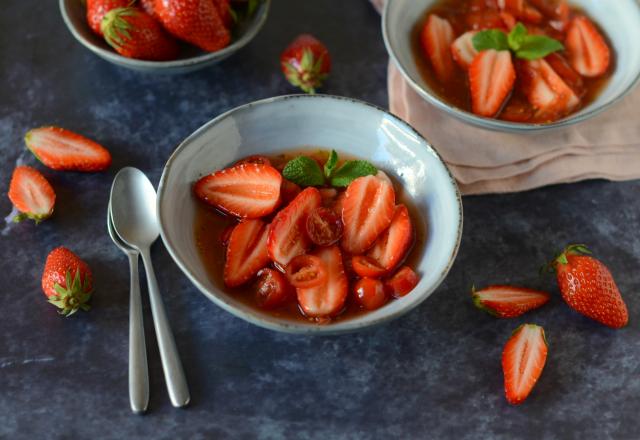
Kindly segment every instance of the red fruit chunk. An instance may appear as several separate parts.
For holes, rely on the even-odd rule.
[[[281,69],[288,81],[305,92],[313,94],[315,90],[321,87],[331,70],[331,58],[328,50],[326,46],[312,35],[308,34],[301,34],[292,41],[282,53],[280,57]]]
[[[515,70],[511,59],[511,55],[509,51],[486,50],[480,53],[474,60],[469,68],[469,80],[471,91],[472,106],[473,112],[481,116],[490,117],[497,115],[512,91],[516,76]]]
[[[469,29],[477,31],[489,29],[503,29],[505,26],[500,13],[496,10],[489,9],[487,10],[472,12],[468,13],[465,18],[466,23]]]
[[[550,295],[546,292],[539,291],[522,287],[501,285],[493,285],[477,291],[474,290],[472,296],[474,304],[479,308],[499,318],[511,318],[519,316],[529,311],[540,307],[547,303],[550,299]]]
[[[321,199],[319,191],[316,188],[310,187],[304,190],[287,206],[276,214],[271,224],[268,241],[268,252],[271,259],[282,267],[284,267],[295,257],[306,253],[310,248],[312,243],[306,233],[306,224],[308,216],[321,205]]]
[[[257,273],[258,280],[256,284],[256,299],[259,307],[265,309],[273,309],[285,303],[292,295],[293,290],[286,280],[284,275],[280,272],[274,269],[268,268],[264,268]]]
[[[573,19],[570,24],[566,35],[565,45],[569,55],[570,63],[577,72],[586,77],[596,77],[604,74],[608,69],[610,62],[610,50],[606,42],[594,24],[587,18],[583,16],[578,16]]]
[[[338,246],[335,245],[330,247],[321,248],[313,254],[320,258],[325,264],[327,268],[327,281],[322,285],[317,287],[306,289],[297,289],[297,296],[300,307],[306,316],[317,318],[323,318],[335,316],[342,311],[348,292],[349,287],[347,278],[344,271],[341,252]]]
[[[344,227],[343,237],[341,242],[343,249],[352,254],[361,254],[373,245],[378,236],[388,228],[393,218],[395,207],[395,195],[392,185],[374,176],[366,176],[355,179],[347,188],[342,206],[342,216]]]
[[[521,81],[525,92],[530,102],[535,109],[538,117],[554,120],[567,114],[579,105],[580,100],[574,92],[550,66],[544,59],[529,61],[523,61],[520,63]]]
[[[356,300],[361,306],[367,310],[374,310],[383,306],[388,300],[383,283],[378,280],[370,278],[362,278],[354,285],[354,292]]]
[[[392,296],[396,297],[401,297],[406,295],[413,290],[413,288],[419,283],[419,279],[416,273],[408,266],[403,266],[389,279],[385,282],[385,286]]]
[[[88,303],[93,291],[93,280],[92,273],[88,265],[74,253],[65,247],[58,247],[50,252],[46,260],[41,282],[43,291],[49,302],[59,308],[59,313],[65,316],[70,316],[80,309],[87,311],[89,307]]]
[[[358,276],[362,277],[377,278],[382,276],[386,274],[387,270],[378,263],[377,261],[370,257],[362,255],[352,257],[351,263],[353,270]]]
[[[558,53],[553,53],[544,58],[545,60],[551,67],[565,82],[574,92],[578,96],[584,95],[584,83],[582,78],[570,65],[566,58]]]
[[[473,61],[478,52],[475,48],[472,41],[477,32],[473,31],[470,31],[463,34],[452,43],[451,49],[453,58],[459,66],[466,70]]]
[[[275,208],[279,202],[282,177],[278,171],[269,165],[265,165],[249,163],[235,166],[214,173],[198,180],[194,186],[194,192],[197,197],[207,203],[227,213],[243,218],[257,218],[270,214]]]
[[[327,268],[323,260],[313,255],[299,255],[292,259],[290,263],[286,267],[286,275],[291,285],[296,288],[300,288],[304,289],[321,286],[327,281]]]
[[[455,37],[451,24],[446,20],[441,18],[435,14],[431,14],[428,18],[422,31],[421,38],[422,47],[430,61],[439,79],[445,81],[449,79],[454,71],[454,67],[451,52],[451,45]]]
[[[319,207],[312,212],[308,217],[306,223],[306,231],[308,236],[313,243],[320,246],[328,246],[335,243],[341,238],[343,231],[343,226],[341,217],[333,210],[325,207]]]
[[[220,17],[226,28],[229,29],[233,26],[234,22],[231,9],[231,4],[230,0],[213,0],[216,6]]]
[[[406,257],[414,241],[414,233],[413,228],[408,210],[405,205],[398,205],[395,210],[394,216],[388,229],[380,235],[367,255],[389,272],[399,265]]]
[[[267,239],[269,227],[266,223],[258,219],[249,219],[241,222],[232,230],[226,252],[226,259],[224,269],[224,283],[229,287],[237,287],[244,284],[252,279],[260,269],[264,268],[270,261],[267,252]]]
[[[508,402],[515,405],[522,403],[529,395],[540,376],[545,364],[548,350],[543,328],[539,326],[530,324],[524,324],[515,331],[505,346],[502,357],[502,364],[504,376],[505,394]]]
[[[55,192],[53,188],[43,175],[36,169],[26,166],[17,166],[13,172],[9,187],[8,196],[14,206],[21,214],[15,217],[15,221],[20,221],[26,218],[32,219],[37,223],[51,216],[53,212],[56,198]]]
[[[299,186],[292,182],[288,180],[283,178],[282,181],[280,193],[281,202],[284,206],[288,205],[291,201],[297,197],[297,195],[303,190]]]

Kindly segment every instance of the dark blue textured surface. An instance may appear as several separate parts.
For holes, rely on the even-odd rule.
[[[37,227],[28,223],[3,228],[0,237],[0,279],[3,285],[0,318],[0,438],[210,439],[215,438],[440,438],[463,439],[500,438],[638,438],[640,402],[639,266],[640,246],[640,182],[612,183],[597,181],[548,188],[516,195],[465,198],[465,230],[459,258],[443,286],[417,310],[388,325],[359,334],[332,337],[298,337],[273,333],[252,326],[223,312],[195,290],[180,272],[161,245],[154,247],[154,263],[192,391],[192,405],[183,411],[172,408],[166,394],[148,307],[145,311],[152,393],[149,413],[141,418],[130,413],[127,394],[128,272],[125,257],[112,245],[103,225],[110,181],[122,165],[141,167],[157,184],[163,165],[174,146],[204,122],[233,107],[257,99],[291,92],[278,70],[278,52],[299,32],[310,31],[326,42],[334,55],[334,71],[324,92],[355,97],[386,107],[386,58],[376,14],[365,0],[275,0],[269,21],[260,36],[242,52],[218,66],[191,75],[175,77],[141,75],[112,66],[83,49],[66,30],[53,0],[34,6],[33,2],[4,0],[0,17],[0,153],[0,186],[5,193],[15,161],[36,162],[24,149],[22,137],[30,127],[55,123],[93,137],[108,146],[115,156],[111,171],[93,176],[42,170],[59,193],[55,216]],[[548,306],[517,320],[498,321],[474,309],[469,299],[470,284],[519,283],[555,291],[553,279],[537,277],[537,268],[560,246],[573,241],[587,242],[609,264],[630,309],[630,326],[620,331],[608,330],[570,311],[556,296]],[[66,320],[58,316],[41,294],[39,279],[46,254],[57,245],[66,245],[84,257],[94,269],[97,290],[91,311]],[[502,394],[501,349],[512,330],[522,322],[535,322],[545,327],[550,345],[547,366],[531,398],[522,407],[509,407]],[[8,198],[1,196],[0,212],[3,216],[12,210]]]

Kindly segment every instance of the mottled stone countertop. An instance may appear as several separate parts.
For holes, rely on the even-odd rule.
[[[238,54],[219,65],[185,76],[154,76],[127,71],[102,61],[75,42],[64,26],[55,1],[39,2],[4,0],[0,17],[0,186],[5,194],[15,162],[36,163],[25,151],[22,138],[29,128],[46,124],[61,125],[96,138],[113,150],[114,164],[107,173],[88,175],[44,171],[59,193],[55,217],[41,224],[0,225],[0,272],[2,303],[0,314],[0,439],[112,439],[315,438],[319,439],[418,438],[455,439],[638,438],[640,430],[640,271],[640,181],[621,183],[593,181],[510,195],[464,198],[465,224],[460,254],[448,278],[430,299],[401,319],[366,332],[332,337],[304,337],[279,334],[252,326],[218,308],[195,289],[174,264],[161,243],[153,248],[153,259],[192,392],[192,404],[186,409],[173,409],[167,396],[147,302],[145,309],[151,388],[150,410],[144,417],[131,414],[128,399],[128,268],[125,258],[111,243],[104,225],[109,186],[118,169],[128,164],[141,168],[157,185],[163,165],[174,147],[195,129],[222,112],[249,101],[292,92],[279,73],[278,53],[294,35],[305,31],[314,33],[332,49],[335,68],[324,92],[359,98],[386,107],[386,57],[377,14],[365,0],[275,0],[268,23],[256,40]],[[555,295],[548,306],[515,320],[497,320],[474,309],[468,295],[471,284],[518,283],[557,292],[552,278],[538,278],[537,267],[567,242],[587,242],[611,268],[629,307],[631,325],[620,331],[609,330],[574,313]],[[97,287],[92,310],[69,319],[60,318],[42,296],[39,279],[47,252],[64,244],[85,258],[94,269]],[[502,346],[512,330],[523,321],[544,325],[549,343],[549,357],[543,374],[531,397],[520,407],[510,407],[504,399],[500,361]],[[0,197],[2,217],[12,211],[8,198]]]

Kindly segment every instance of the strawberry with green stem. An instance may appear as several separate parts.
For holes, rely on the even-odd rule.
[[[65,247],[58,247],[48,254],[42,278],[42,288],[49,302],[60,309],[59,313],[65,316],[70,316],[80,309],[88,311],[89,307],[88,303],[93,291],[93,279],[90,267],[74,253]]]
[[[329,52],[325,45],[313,36],[309,34],[302,34],[297,37],[283,52],[280,57],[281,68],[285,76],[290,83],[304,91],[305,93],[314,94],[317,88],[321,87],[331,70],[331,60]]]

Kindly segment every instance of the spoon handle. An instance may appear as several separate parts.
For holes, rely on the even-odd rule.
[[[171,329],[167,317],[154,272],[149,249],[141,249],[141,255],[146,271],[147,281],[154,324],[157,339],[166,383],[171,401],[174,407],[181,407],[189,404],[190,396],[184,371],[179,356]]]
[[[130,311],[129,342],[129,390],[131,410],[135,413],[144,413],[147,409],[149,398],[149,380],[144,331],[138,268],[138,253],[128,252],[130,272]]]

